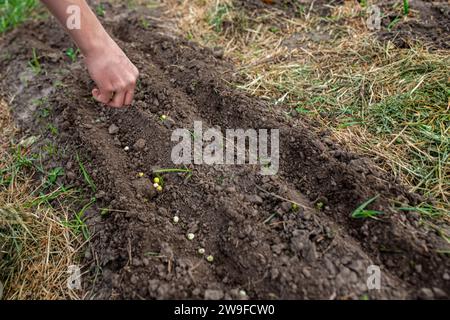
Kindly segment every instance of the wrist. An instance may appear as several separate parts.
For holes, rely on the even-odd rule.
[[[100,29],[103,29],[98,31],[100,32],[90,33],[87,37],[83,37],[80,41],[76,42],[78,46],[83,55],[87,58],[94,56],[102,55],[103,53],[107,52],[110,47],[115,43],[103,28]]]

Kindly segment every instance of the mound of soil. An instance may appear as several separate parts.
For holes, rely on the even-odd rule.
[[[388,0],[390,1],[380,1],[379,5],[382,11],[383,16],[382,23],[383,29],[378,33],[381,40],[390,40],[399,47],[409,48],[411,44],[418,41],[435,49],[450,49],[450,3],[447,1],[432,1],[410,0],[410,13],[407,18],[401,17],[402,6],[398,1]],[[399,22],[394,25],[390,31],[387,30],[389,25],[397,18],[400,18]]]
[[[63,52],[71,43],[54,21],[29,23],[2,38],[0,46],[1,94],[10,104],[24,133],[41,135],[46,140],[56,140],[62,152],[43,161],[47,167],[64,164],[66,175],[63,182],[67,185],[84,185],[82,174],[77,170],[76,151],[81,155],[95,183],[97,203],[85,213],[92,237],[85,259],[92,281],[84,284],[92,289],[92,298],[115,298],[299,299],[418,298],[450,298],[450,259],[440,251],[449,249],[449,245],[433,230],[421,224],[419,214],[394,211],[390,203],[393,198],[413,206],[419,198],[407,192],[388,175],[375,169],[369,160],[345,151],[324,134],[319,136],[310,126],[298,119],[288,118],[264,102],[235,90],[227,83],[237,81],[230,76],[231,66],[214,52],[179,38],[149,15],[150,27],[142,28],[140,14],[120,8],[120,15],[107,14],[104,23],[140,70],[140,82],[133,107],[117,110],[97,105],[89,95],[93,85],[80,60],[72,64]],[[155,168],[173,168],[171,133],[176,128],[192,128],[195,120],[201,120],[205,126],[222,128],[275,128],[280,130],[280,171],[276,176],[261,176],[257,167],[248,165],[224,166],[194,165],[191,177],[184,174],[164,174],[165,190],[157,195],[148,193]],[[379,219],[353,219],[351,214],[359,205],[375,195],[380,196],[370,208],[385,212]],[[368,267],[373,265],[381,267],[381,290],[368,290]],[[37,76],[28,70],[31,48],[37,48],[43,71]],[[59,133],[55,138],[45,130],[48,126],[39,115],[44,107],[51,108],[50,123],[58,128]],[[205,247],[206,255],[214,255],[214,262],[209,262],[197,251]],[[195,239],[187,240],[186,233],[195,233]],[[144,172],[147,177],[137,178],[137,172]],[[176,214],[180,219],[179,224],[172,221]],[[287,200],[297,202],[295,210]],[[35,103],[44,96],[46,103]],[[170,120],[160,120],[164,113]]]
[[[391,41],[397,46],[403,48],[408,48],[418,41],[433,49],[450,49],[450,4],[447,0],[433,1],[409,0],[410,12],[406,18],[403,13],[403,1],[399,0],[378,0],[369,2],[379,7],[381,11],[381,28],[377,33],[380,40],[385,41]],[[235,0],[234,3],[238,6],[246,9],[252,11],[260,9],[266,9],[275,8],[280,9],[290,16],[297,16],[305,13],[311,13],[324,18],[328,17],[333,14],[333,9],[344,4],[344,0],[327,1],[299,0],[301,1],[283,0],[253,0],[249,1]],[[358,6],[357,1],[355,0],[353,5]],[[333,23],[343,23],[341,20]]]

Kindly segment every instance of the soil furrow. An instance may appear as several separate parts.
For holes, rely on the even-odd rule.
[[[232,95],[218,80],[222,74],[216,60],[210,55],[206,55],[193,49],[186,43],[169,45],[167,39],[154,40],[162,46],[147,43],[143,46],[152,51],[152,59],[158,63],[161,69],[165,69],[196,103],[200,113],[208,117],[212,124],[238,128],[282,128],[281,149],[286,152],[282,155],[281,174],[287,179],[296,179],[299,190],[308,195],[311,201],[322,204],[335,221],[346,228],[352,236],[361,241],[366,252],[378,262],[397,271],[397,275],[408,281],[417,282],[417,275],[413,275],[418,264],[428,270],[419,278],[423,286],[430,282],[440,287],[441,279],[430,280],[429,275],[433,273],[444,274],[449,268],[448,260],[435,252],[445,246],[445,242],[424,230],[416,231],[404,214],[395,213],[387,200],[400,200],[405,203],[417,201],[417,196],[408,193],[389,178],[382,175],[365,159],[343,152],[328,139],[325,143],[301,126],[294,131],[286,127],[285,123],[264,114],[264,104],[251,102],[240,95]],[[382,199],[378,201],[376,209],[381,210],[390,216],[381,223],[376,221],[357,222],[349,214],[361,203],[378,194],[382,194]],[[400,263],[403,268],[396,268]],[[176,68],[171,67],[176,64]]]
[[[266,102],[243,94],[228,85],[240,80],[232,77],[232,68],[209,50],[161,33],[157,26],[145,31],[136,18],[121,17],[111,28],[142,72],[134,107],[122,110],[107,109],[94,103],[89,95],[92,84],[79,61],[66,67],[60,44],[52,38],[50,24],[36,24],[10,35],[16,41],[3,41],[1,48],[23,63],[0,73],[4,77],[2,95],[17,85],[17,74],[24,72],[28,56],[20,50],[29,37],[39,31],[42,50],[53,55],[45,65],[49,75],[37,75],[28,84],[29,94],[16,96],[11,107],[23,111],[30,103],[30,96],[52,86],[51,76],[61,68],[69,69],[61,75],[63,85],[46,92],[46,106],[50,105],[54,114],[48,119],[61,133],[55,137],[50,135],[36,116],[23,123],[23,130],[31,134],[38,133],[73,152],[58,159],[49,159],[48,167],[58,161],[67,169],[64,183],[85,187],[87,195],[96,197],[96,204],[85,212],[92,236],[90,247],[95,259],[87,255],[85,260],[92,276],[101,268],[100,280],[92,284],[93,298],[161,298],[291,299],[404,298],[415,298],[422,287],[436,287],[446,297],[450,284],[442,281],[442,275],[450,269],[450,260],[434,251],[446,248],[442,239],[419,224],[417,220],[394,211],[389,201],[395,199],[414,204],[418,197],[407,192],[389,176],[374,169],[369,161],[347,152],[302,120],[289,120]],[[192,128],[194,120],[222,129],[280,129],[280,170],[276,176],[259,176],[259,165],[186,165],[191,173],[163,173],[158,177],[164,179],[163,191],[158,193],[153,186],[154,170],[180,168],[172,163],[172,132],[177,128]],[[386,213],[378,220],[356,220],[350,215],[357,206],[378,193],[379,198],[373,207]],[[367,267],[378,264],[382,272],[382,290],[369,290]],[[77,168],[77,152],[95,182],[95,190],[90,190]],[[0,57],[0,66],[5,66],[8,60]],[[194,239],[188,240],[187,233],[194,233]],[[43,106],[37,104],[35,116]],[[178,224],[173,221],[174,215],[180,218]],[[197,253],[200,248],[205,248],[205,254]],[[212,254],[214,262],[205,261]]]

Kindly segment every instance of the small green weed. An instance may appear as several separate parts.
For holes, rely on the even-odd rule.
[[[374,210],[367,210],[366,207],[373,202],[380,196],[378,195],[368,200],[359,206],[352,214],[352,218],[360,218],[364,219],[368,218],[377,219],[376,216],[383,214],[383,212]]]

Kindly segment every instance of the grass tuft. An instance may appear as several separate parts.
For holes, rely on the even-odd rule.
[[[0,34],[5,32],[17,26],[26,20],[30,15],[32,11],[37,5],[37,0],[0,0]]]
[[[43,174],[37,164],[38,158],[31,153],[30,148],[33,143],[30,139],[23,139],[20,146],[10,143],[14,138],[15,130],[6,104],[0,101],[0,282],[4,285],[3,299],[78,299],[80,293],[67,288],[68,267],[77,263],[77,252],[81,245],[80,238],[69,228],[64,225],[64,221],[68,219],[69,213],[58,204],[67,197],[71,196],[71,192],[60,186],[51,192],[50,187],[56,187],[56,181],[61,172],[58,168],[51,170],[47,173],[41,184],[36,187],[36,176]]]
[[[377,219],[376,217],[383,214],[383,212],[374,210],[365,209],[379,197],[379,195],[378,195],[369,199],[362,204],[356,209],[351,214],[352,218],[359,219],[366,219],[368,218]]]

